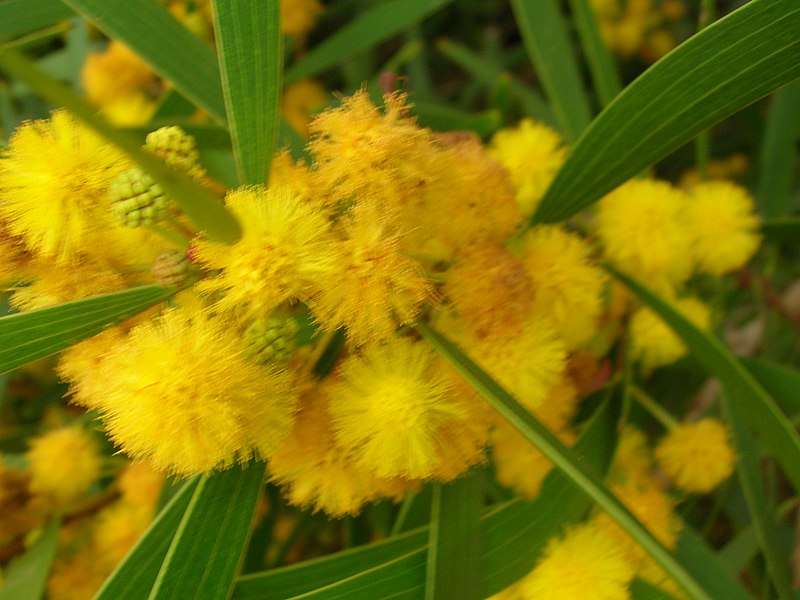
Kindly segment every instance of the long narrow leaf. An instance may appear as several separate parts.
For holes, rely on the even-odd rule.
[[[416,329],[455,369],[479,393],[511,424],[527,439],[539,449],[555,466],[625,530],[681,587],[690,598],[711,600],[712,596],[706,590],[686,569],[635,517],[604,484],[597,473],[580,460],[577,454],[565,446],[506,391],[483,371],[453,343],[423,323],[418,323]]]
[[[758,448],[750,432],[749,427],[739,407],[738,407],[727,394],[722,397],[725,413],[738,458],[737,463],[737,471],[742,490],[767,568],[774,586],[778,599],[788,600],[792,597],[788,564],[780,549],[781,545],[778,534],[774,511],[768,500],[762,479],[759,458]]]
[[[481,577],[481,503],[482,490],[480,472],[472,472],[447,485],[437,484],[434,490],[427,556],[426,600],[446,600],[452,598],[463,600],[480,600],[482,588]]]
[[[12,561],[7,570],[4,580],[0,585],[0,600],[40,600],[43,596],[48,573],[49,573],[56,550],[60,525],[60,519],[52,519],[41,533],[39,539],[27,550],[21,555]]]
[[[241,235],[240,225],[220,201],[208,190],[194,181],[187,175],[170,168],[153,154],[144,150],[136,140],[115,128],[97,114],[93,108],[63,84],[41,71],[35,64],[13,49],[6,47],[0,49],[0,69],[25,82],[43,97],[57,106],[63,106],[94,129],[107,140],[114,144],[151,175],[169,197],[173,199],[198,227],[220,242],[234,243]]]
[[[280,119],[279,107],[283,61],[282,39],[279,26],[280,0],[212,0],[218,54],[229,127],[240,184],[265,184],[268,178],[270,163],[276,144]]]
[[[703,540],[692,530],[687,526],[685,526],[678,539],[676,551],[677,556],[706,587],[714,599],[725,600],[753,600],[737,579],[731,577],[729,572],[720,562],[717,556],[711,551]]]
[[[111,38],[120,40],[133,50],[163,78],[169,81],[187,98],[195,102],[198,107],[205,109],[214,120],[221,124],[225,124],[225,110],[220,75],[215,55],[211,48],[187,29],[156,0],[127,0],[123,2],[104,0],[61,0],[67,5],[88,19]]]
[[[610,272],[639,297],[641,301],[662,318],[684,342],[700,363],[712,374],[718,378],[731,398],[757,430],[763,443],[769,448],[796,490],[800,490],[800,437],[774,401],[733,355],[715,338],[698,328],[668,303],[641,284],[626,275],[609,268]]]
[[[762,143],[759,159],[759,183],[756,195],[760,214],[767,218],[784,216],[790,207],[792,184],[797,174],[795,167],[798,155],[796,143],[800,137],[800,81],[795,81],[776,92],[771,105]]]
[[[287,83],[315,75],[331,67],[341,64],[346,58],[370,48],[405,30],[453,1],[451,0],[388,0],[369,8],[333,34],[318,44],[302,59],[286,71],[285,78]]]
[[[586,94],[582,86],[579,70],[575,60],[559,3],[554,0],[512,0],[515,17],[527,51],[541,80],[551,108],[565,138],[570,142],[574,142],[588,125],[591,119],[591,114]]]
[[[350,600],[373,600],[384,597],[417,599],[424,595],[427,541],[430,533],[427,527],[407,532],[394,538],[288,567],[242,577],[238,580],[233,600],[283,600],[292,598],[317,599],[346,598]],[[483,514],[481,528],[484,533],[482,553],[483,598],[503,590],[531,570],[537,557],[549,539],[563,529],[564,525],[575,521],[585,514],[590,505],[587,497],[559,472],[553,471],[548,475],[537,498],[532,501],[516,499],[492,508]],[[617,422],[615,406],[606,401],[595,413],[576,445],[576,449],[598,470],[604,472],[609,466],[614,449],[612,441]]]
[[[737,10],[703,30],[655,64],[630,85],[598,116],[575,145],[544,197],[530,223],[555,222],[568,218],[697,135],[701,131],[794,79],[800,76],[800,4],[795,0],[752,0]]]
[[[139,313],[171,296],[175,291],[154,284],[91,297],[47,308],[9,315],[0,318],[0,374],[40,358],[51,355],[71,345],[98,333],[107,327]]]
[[[147,530],[112,573],[98,592],[93,600],[141,600],[148,597],[170,545],[198,484],[199,478],[195,477],[185,483],[159,514]]]
[[[59,0],[38,0],[34,3],[27,0],[6,0],[0,3],[0,37],[13,37],[54,24],[58,21],[74,15],[73,11]]]
[[[800,396],[798,392],[800,388],[800,372],[791,367],[760,358],[741,358],[742,364],[765,389],[777,401],[787,410],[793,413],[800,412]]]
[[[153,600],[227,600],[230,596],[237,571],[246,547],[264,474],[264,463],[253,461],[243,468],[234,467],[221,472],[203,476],[196,490],[165,558],[149,598]]]

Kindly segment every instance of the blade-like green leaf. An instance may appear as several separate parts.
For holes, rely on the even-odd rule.
[[[154,69],[157,74],[169,81],[187,98],[195,102],[198,107],[205,109],[214,120],[221,124],[225,124],[225,108],[218,65],[213,50],[172,16],[163,5],[155,0],[127,0],[123,2],[111,2],[107,0],[62,0],[65,4],[94,23],[103,33],[126,44]]]
[[[737,455],[737,471],[742,490],[774,588],[778,598],[788,600],[792,597],[788,564],[783,555],[776,525],[774,508],[768,500],[762,480],[758,448],[741,411],[726,393],[723,397],[723,405],[726,418]]]
[[[230,596],[237,571],[246,547],[264,475],[264,463],[253,461],[243,468],[234,467],[221,472],[203,476],[186,511],[163,563],[149,598],[153,600],[217,600],[227,600]]]
[[[741,362],[745,367],[767,391],[777,401],[787,410],[793,413],[800,412],[800,396],[798,392],[800,388],[800,372],[791,367],[760,358],[742,358]]]
[[[594,121],[575,145],[544,197],[531,222],[555,222],[568,218],[697,135],[702,130],[787,83],[800,75],[800,4],[795,0],[754,0],[703,30],[655,64],[624,90]]]
[[[31,31],[49,26],[60,20],[74,15],[73,11],[59,0],[38,0],[34,3],[27,0],[6,0],[0,3],[0,37],[12,37],[27,33]]]
[[[698,328],[668,303],[641,284],[626,275],[608,267],[609,271],[639,297],[641,301],[662,318],[684,342],[700,363],[712,374],[718,378],[731,398],[757,430],[763,443],[769,448],[796,490],[800,490],[800,438],[784,414],[779,410],[774,401],[733,355],[715,338]]]
[[[63,106],[94,129],[107,140],[117,146],[151,175],[164,191],[200,229],[219,241],[229,243],[235,242],[242,235],[239,223],[225,207],[210,191],[193,180],[187,175],[169,167],[152,153],[143,149],[138,142],[114,127],[98,115],[92,107],[60,82],[42,72],[35,64],[13,49],[4,46],[0,51],[0,69],[30,85],[40,95],[57,106]]]
[[[609,104],[619,93],[622,89],[620,78],[613,58],[601,35],[594,9],[588,0],[569,0],[569,4],[592,77],[598,97],[602,106]]]
[[[631,598],[634,600],[676,600],[674,597],[663,590],[647,582],[637,578],[631,583]]]
[[[766,239],[773,241],[797,241],[800,237],[800,217],[779,217],[765,220],[762,224],[761,230]]]
[[[434,488],[427,555],[425,600],[446,600],[452,598],[463,600],[478,600],[482,599],[481,566],[481,552],[482,472],[474,471],[449,484],[436,484]]]
[[[797,174],[796,165],[798,154],[796,143],[800,137],[800,81],[795,81],[778,91],[773,98],[766,125],[759,158],[759,183],[756,195],[760,214],[766,218],[785,216],[791,205],[791,190]]]
[[[149,285],[91,297],[47,308],[0,317],[0,372],[5,372],[32,361],[55,353],[71,345],[98,333],[109,326],[122,321],[147,309],[174,294],[175,290],[155,285]]]
[[[60,525],[60,519],[53,519],[43,530],[38,540],[21,555],[11,562],[0,585],[0,600],[39,600],[43,597],[47,578],[56,550]]]
[[[430,533],[427,527],[407,532],[394,538],[283,568],[245,576],[239,579],[233,596],[234,600],[283,600],[289,598],[342,598],[368,600],[390,596],[394,598],[409,597],[415,600],[424,594],[427,541]],[[516,499],[488,510],[483,514],[481,528],[484,533],[482,554],[483,598],[502,590],[531,570],[538,555],[551,536],[556,535],[565,525],[580,518],[589,507],[589,501],[561,474],[554,470],[544,481],[539,496],[533,501]],[[613,436],[617,423],[616,405],[606,402],[597,410],[576,445],[576,449],[599,470],[604,472],[609,466],[614,449]],[[387,592],[382,596],[377,593],[382,585]]]
[[[280,0],[212,0],[216,38],[225,102],[240,184],[265,184],[268,178],[270,162],[275,149],[280,119],[279,109],[283,60],[282,37],[280,31]]]
[[[581,79],[559,3],[554,0],[511,0],[512,8],[527,51],[545,90],[550,106],[562,133],[567,141],[574,142],[589,124],[591,116],[586,94],[582,86]]]
[[[682,562],[709,591],[713,598],[719,600],[752,600],[752,598],[742,586],[736,578],[732,577],[728,570],[722,565],[717,557],[700,537],[685,524],[683,529],[678,539],[676,550],[676,554]]]
[[[93,600],[140,600],[148,597],[171,543],[198,484],[199,476],[186,482],[164,508],[120,564],[115,569],[95,596]]]
[[[579,455],[568,448],[497,383],[483,371],[453,343],[423,323],[417,323],[416,329],[451,365],[466,381],[490,403],[492,407],[543,453],[555,466],[625,530],[680,586],[690,598],[712,600],[712,596],[687,570],[612,493],[604,484],[598,474],[579,459]]]
[[[318,44],[301,59],[285,72],[285,81],[289,83],[315,75],[331,67],[341,64],[346,58],[370,48],[405,30],[453,1],[451,0],[387,0],[364,11],[346,25]]]

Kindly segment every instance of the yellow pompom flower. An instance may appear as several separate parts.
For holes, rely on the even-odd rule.
[[[633,314],[630,323],[630,336],[632,357],[640,362],[644,370],[648,371],[674,362],[686,354],[687,348],[683,342],[661,318],[649,309],[642,307]],[[675,308],[699,328],[706,330],[710,329],[710,312],[707,306],[696,298],[688,297],[676,300],[674,304]]]
[[[304,79],[286,86],[283,92],[281,107],[282,115],[298,134],[305,138],[309,136],[308,125],[314,113],[325,107],[328,101],[328,94],[324,88],[314,80]]]
[[[11,233],[23,239],[30,251],[61,263],[73,262],[78,253],[92,245],[99,235],[114,226],[110,200],[107,195],[108,187],[115,176],[129,166],[122,154],[62,109],[52,114],[51,119],[28,122],[19,127],[11,137],[9,147],[0,160],[0,218],[5,218]]]
[[[204,280],[197,286],[199,291],[216,294],[217,305],[224,310],[235,310],[249,317],[257,317],[266,315],[285,301],[299,300],[307,301],[318,292],[320,279],[329,277],[334,267],[335,254],[331,239],[328,215],[317,206],[300,200],[292,188],[286,187],[266,189],[262,187],[244,187],[230,192],[226,198],[227,205],[243,226],[243,236],[235,245],[228,245],[201,238],[196,244],[196,257],[199,264],[210,269],[222,269],[217,276]]]
[[[392,481],[379,478],[371,471],[357,464],[346,450],[336,445],[331,427],[331,421],[328,411],[328,400],[324,388],[334,384],[335,379],[331,377],[325,380],[321,387],[310,391],[302,400],[302,406],[292,431],[283,441],[268,463],[268,472],[271,480],[283,487],[284,494],[290,504],[322,511],[334,518],[357,514],[365,504],[382,496],[389,491]]]
[[[561,538],[552,539],[545,549],[542,557],[534,570],[519,583],[520,598],[542,600],[627,600],[630,596],[628,587],[635,574],[635,568],[629,562],[622,544],[601,527],[590,522],[573,527]]]
[[[621,270],[661,291],[670,290],[687,279],[691,273],[693,264],[691,247],[692,235],[682,215],[687,203],[685,195],[665,182],[650,180],[630,180],[600,200],[597,218],[597,233],[602,242],[606,257]]]
[[[81,82],[88,101],[97,106],[103,107],[123,98],[136,95],[142,92],[146,86],[154,80],[155,73],[137,54],[119,41],[112,40],[104,51],[88,53],[81,72]]]
[[[343,220],[344,240],[338,242],[338,255],[336,267],[327,273],[327,279],[319,283],[321,290],[309,304],[314,317],[324,329],[329,330],[345,327],[348,339],[356,346],[386,340],[400,325],[411,325],[424,304],[433,297],[433,283],[425,277],[420,265],[400,252],[400,235],[393,232],[387,218],[376,211],[357,207]]]
[[[692,246],[698,271],[714,275],[720,275],[740,267],[752,256],[759,246],[760,238],[758,232],[759,220],[754,211],[754,202],[745,189],[725,181],[710,181],[696,186],[691,191],[684,215],[692,234]]]
[[[505,166],[511,175],[512,182],[516,190],[516,200],[524,215],[532,215],[556,173],[564,161],[567,151],[559,134],[549,127],[529,119],[523,119],[516,128],[503,129],[494,134],[490,144],[490,156]]]
[[[297,37],[304,36],[312,30],[319,14],[323,10],[323,6],[319,0],[281,0],[280,5],[280,18],[281,34],[288,36]]]
[[[344,450],[351,453],[358,464],[383,478],[402,477],[410,479],[424,479],[433,476],[442,461],[442,447],[452,443],[452,435],[457,434],[458,424],[467,422],[472,416],[467,404],[456,397],[449,379],[438,367],[432,350],[425,345],[402,338],[392,338],[382,345],[373,345],[365,348],[362,355],[349,357],[340,367],[341,381],[330,389],[330,413],[336,442]]]
[[[97,444],[88,432],[78,427],[63,427],[30,440],[30,447],[25,456],[29,464],[31,474],[30,489],[33,494],[43,497],[46,501],[58,504],[70,504],[81,498],[88,488],[100,475],[101,461]]]
[[[253,457],[267,458],[291,429],[296,400],[288,373],[253,363],[246,358],[244,344],[229,320],[186,310],[170,309],[157,318],[134,327],[126,340],[120,340],[100,362],[105,389],[79,383],[79,400],[99,410],[103,418],[109,437],[134,459],[148,460],[157,469],[184,475],[225,468]],[[90,379],[96,375],[90,371],[82,374],[82,379]]]
[[[693,423],[682,424],[674,428],[660,441],[655,450],[655,456],[662,471],[673,481],[676,486],[688,492],[699,493],[708,493],[722,481],[731,475],[734,469],[735,457],[726,428],[719,420],[712,418],[705,418]]]
[[[607,278],[606,273],[592,263],[591,250],[583,239],[556,226],[539,226],[530,230],[524,239],[521,250],[521,259],[532,282],[533,298],[533,313],[549,316],[555,325],[559,334],[570,347],[577,347],[587,342],[595,333],[599,316],[603,307],[603,291]]]

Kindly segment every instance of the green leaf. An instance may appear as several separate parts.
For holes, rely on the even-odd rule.
[[[148,597],[171,543],[198,484],[199,476],[185,482],[178,492],[163,509],[124,559],[115,569],[95,596],[93,600],[140,600]]]
[[[788,564],[782,551],[777,529],[774,508],[767,498],[762,478],[758,448],[741,411],[726,393],[723,397],[723,406],[737,457],[737,473],[746,504],[755,530],[764,559],[778,598],[788,600],[792,597]]]
[[[55,306],[6,316],[0,318],[0,373],[9,371],[37,359],[51,355],[71,345],[98,333],[106,328],[141,312],[174,294],[174,290],[155,285],[149,285],[91,297]]]
[[[588,0],[569,0],[569,4],[581,42],[599,100],[602,106],[609,104],[622,90],[622,86],[615,62],[608,48],[602,38],[594,10]]]
[[[785,409],[793,413],[800,412],[800,397],[797,392],[800,388],[800,372],[792,367],[761,358],[740,358],[742,364],[776,401],[782,404]]]
[[[230,596],[238,568],[246,548],[264,475],[264,463],[253,461],[241,468],[236,467],[203,476],[200,481],[167,553],[149,598],[153,600],[178,599],[227,600]]]
[[[106,0],[61,0],[66,4],[92,22],[109,37],[123,42],[151,66],[158,75],[172,83],[178,91],[201,108],[205,109],[214,120],[221,124],[225,124],[225,110],[219,70],[215,54],[209,46],[187,29],[156,0],[127,0],[123,2],[110,2]]]
[[[799,239],[800,233],[800,217],[778,217],[765,220],[762,222],[761,231],[765,238],[772,241],[786,241],[795,242]]]
[[[585,91],[583,89],[580,75],[559,3],[554,0],[511,0],[512,8],[527,51],[545,90],[550,106],[562,133],[567,141],[574,142],[589,124],[591,116]]]
[[[756,195],[760,215],[767,218],[784,216],[791,207],[791,196],[792,184],[795,179],[798,154],[796,143],[800,135],[800,81],[795,81],[784,87],[775,94],[770,108],[763,137],[759,159],[759,183]]]
[[[41,535],[31,547],[11,562],[0,587],[0,600],[38,600],[44,597],[46,580],[56,551],[60,526],[60,519],[52,519],[44,529]]]
[[[795,0],[753,0],[706,28],[660,60],[624,90],[594,121],[576,143],[533,216],[531,223],[555,222],[568,218],[697,135],[701,131],[792,80],[800,75],[800,4]]]
[[[424,594],[428,527],[410,531],[393,538],[280,569],[239,577],[233,596],[234,600],[284,600],[288,598],[339,598],[371,600],[388,597],[417,599]],[[589,501],[561,474],[554,470],[548,475],[537,498],[532,501],[516,499],[486,510],[482,518],[481,529],[484,533],[482,550],[483,598],[499,592],[531,570],[538,555],[551,536],[560,532],[564,525],[580,518],[589,509]],[[576,444],[576,451],[582,453],[598,470],[605,471],[610,463],[614,448],[614,433],[617,422],[614,404],[605,402],[596,412]]]
[[[13,37],[51,25],[62,19],[68,18],[74,15],[73,11],[59,0],[38,0],[34,3],[27,0],[4,0],[0,5],[0,37]]]
[[[44,73],[20,53],[6,46],[0,49],[0,69],[26,83],[44,98],[55,105],[64,107],[95,130],[108,141],[115,145],[152,176],[165,192],[199,228],[220,242],[231,243],[237,241],[241,234],[241,228],[238,222],[219,200],[207,189],[193,180],[187,175],[169,167],[152,153],[143,149],[137,141],[114,127],[96,113],[95,109],[60,82]]]
[[[632,583],[630,587],[631,597],[634,600],[676,600],[674,597],[663,590],[643,580],[636,578]]]
[[[698,328],[668,303],[640,283],[608,266],[609,271],[639,297],[641,301],[662,318],[684,342],[700,363],[721,382],[730,398],[756,428],[763,443],[769,448],[796,490],[800,490],[800,438],[784,414],[779,410],[774,401],[734,356],[715,338]]]
[[[280,0],[212,0],[218,57],[221,69],[224,98],[240,184],[266,184],[277,139],[280,117],[281,80],[283,61],[282,37],[280,31]]]
[[[676,554],[681,561],[708,590],[713,598],[723,600],[753,600],[736,578],[732,577],[728,570],[721,564],[717,556],[710,550],[702,539],[685,524],[677,543]]]
[[[481,600],[481,552],[482,472],[475,470],[449,484],[434,484],[432,508],[428,543],[425,600],[444,600],[455,598],[462,600]]]
[[[372,47],[405,30],[453,1],[451,0],[387,0],[364,11],[330,36],[318,44],[284,74],[286,83],[291,83],[303,78],[315,75],[329,68],[340,64],[349,57]]]
[[[455,369],[468,383],[490,403],[492,407],[543,453],[558,469],[615,521],[676,581],[690,598],[712,600],[713,596],[686,569],[613,494],[604,484],[598,474],[581,460],[579,454],[568,448],[497,383],[483,371],[453,343],[423,323],[417,323],[416,329]]]

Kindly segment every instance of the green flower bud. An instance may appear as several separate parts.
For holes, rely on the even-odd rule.
[[[157,284],[167,287],[179,286],[186,281],[189,269],[189,263],[186,254],[174,249],[169,249],[161,252],[157,257],[150,269]]]
[[[145,147],[153,152],[169,165],[186,172],[193,177],[200,177],[204,175],[204,171],[199,162],[199,156],[194,137],[188,134],[179,127],[175,126],[167,126],[150,133],[146,137]]]
[[[167,201],[160,186],[144,171],[137,166],[119,174],[112,182],[110,188],[113,210],[116,217],[123,225],[134,228],[143,225],[151,225],[161,220],[166,212]]]
[[[244,335],[248,355],[261,364],[273,363],[287,363],[291,358],[296,346],[295,339],[298,329],[298,325],[294,319],[281,316],[272,316],[266,320],[256,321],[245,330]]]

